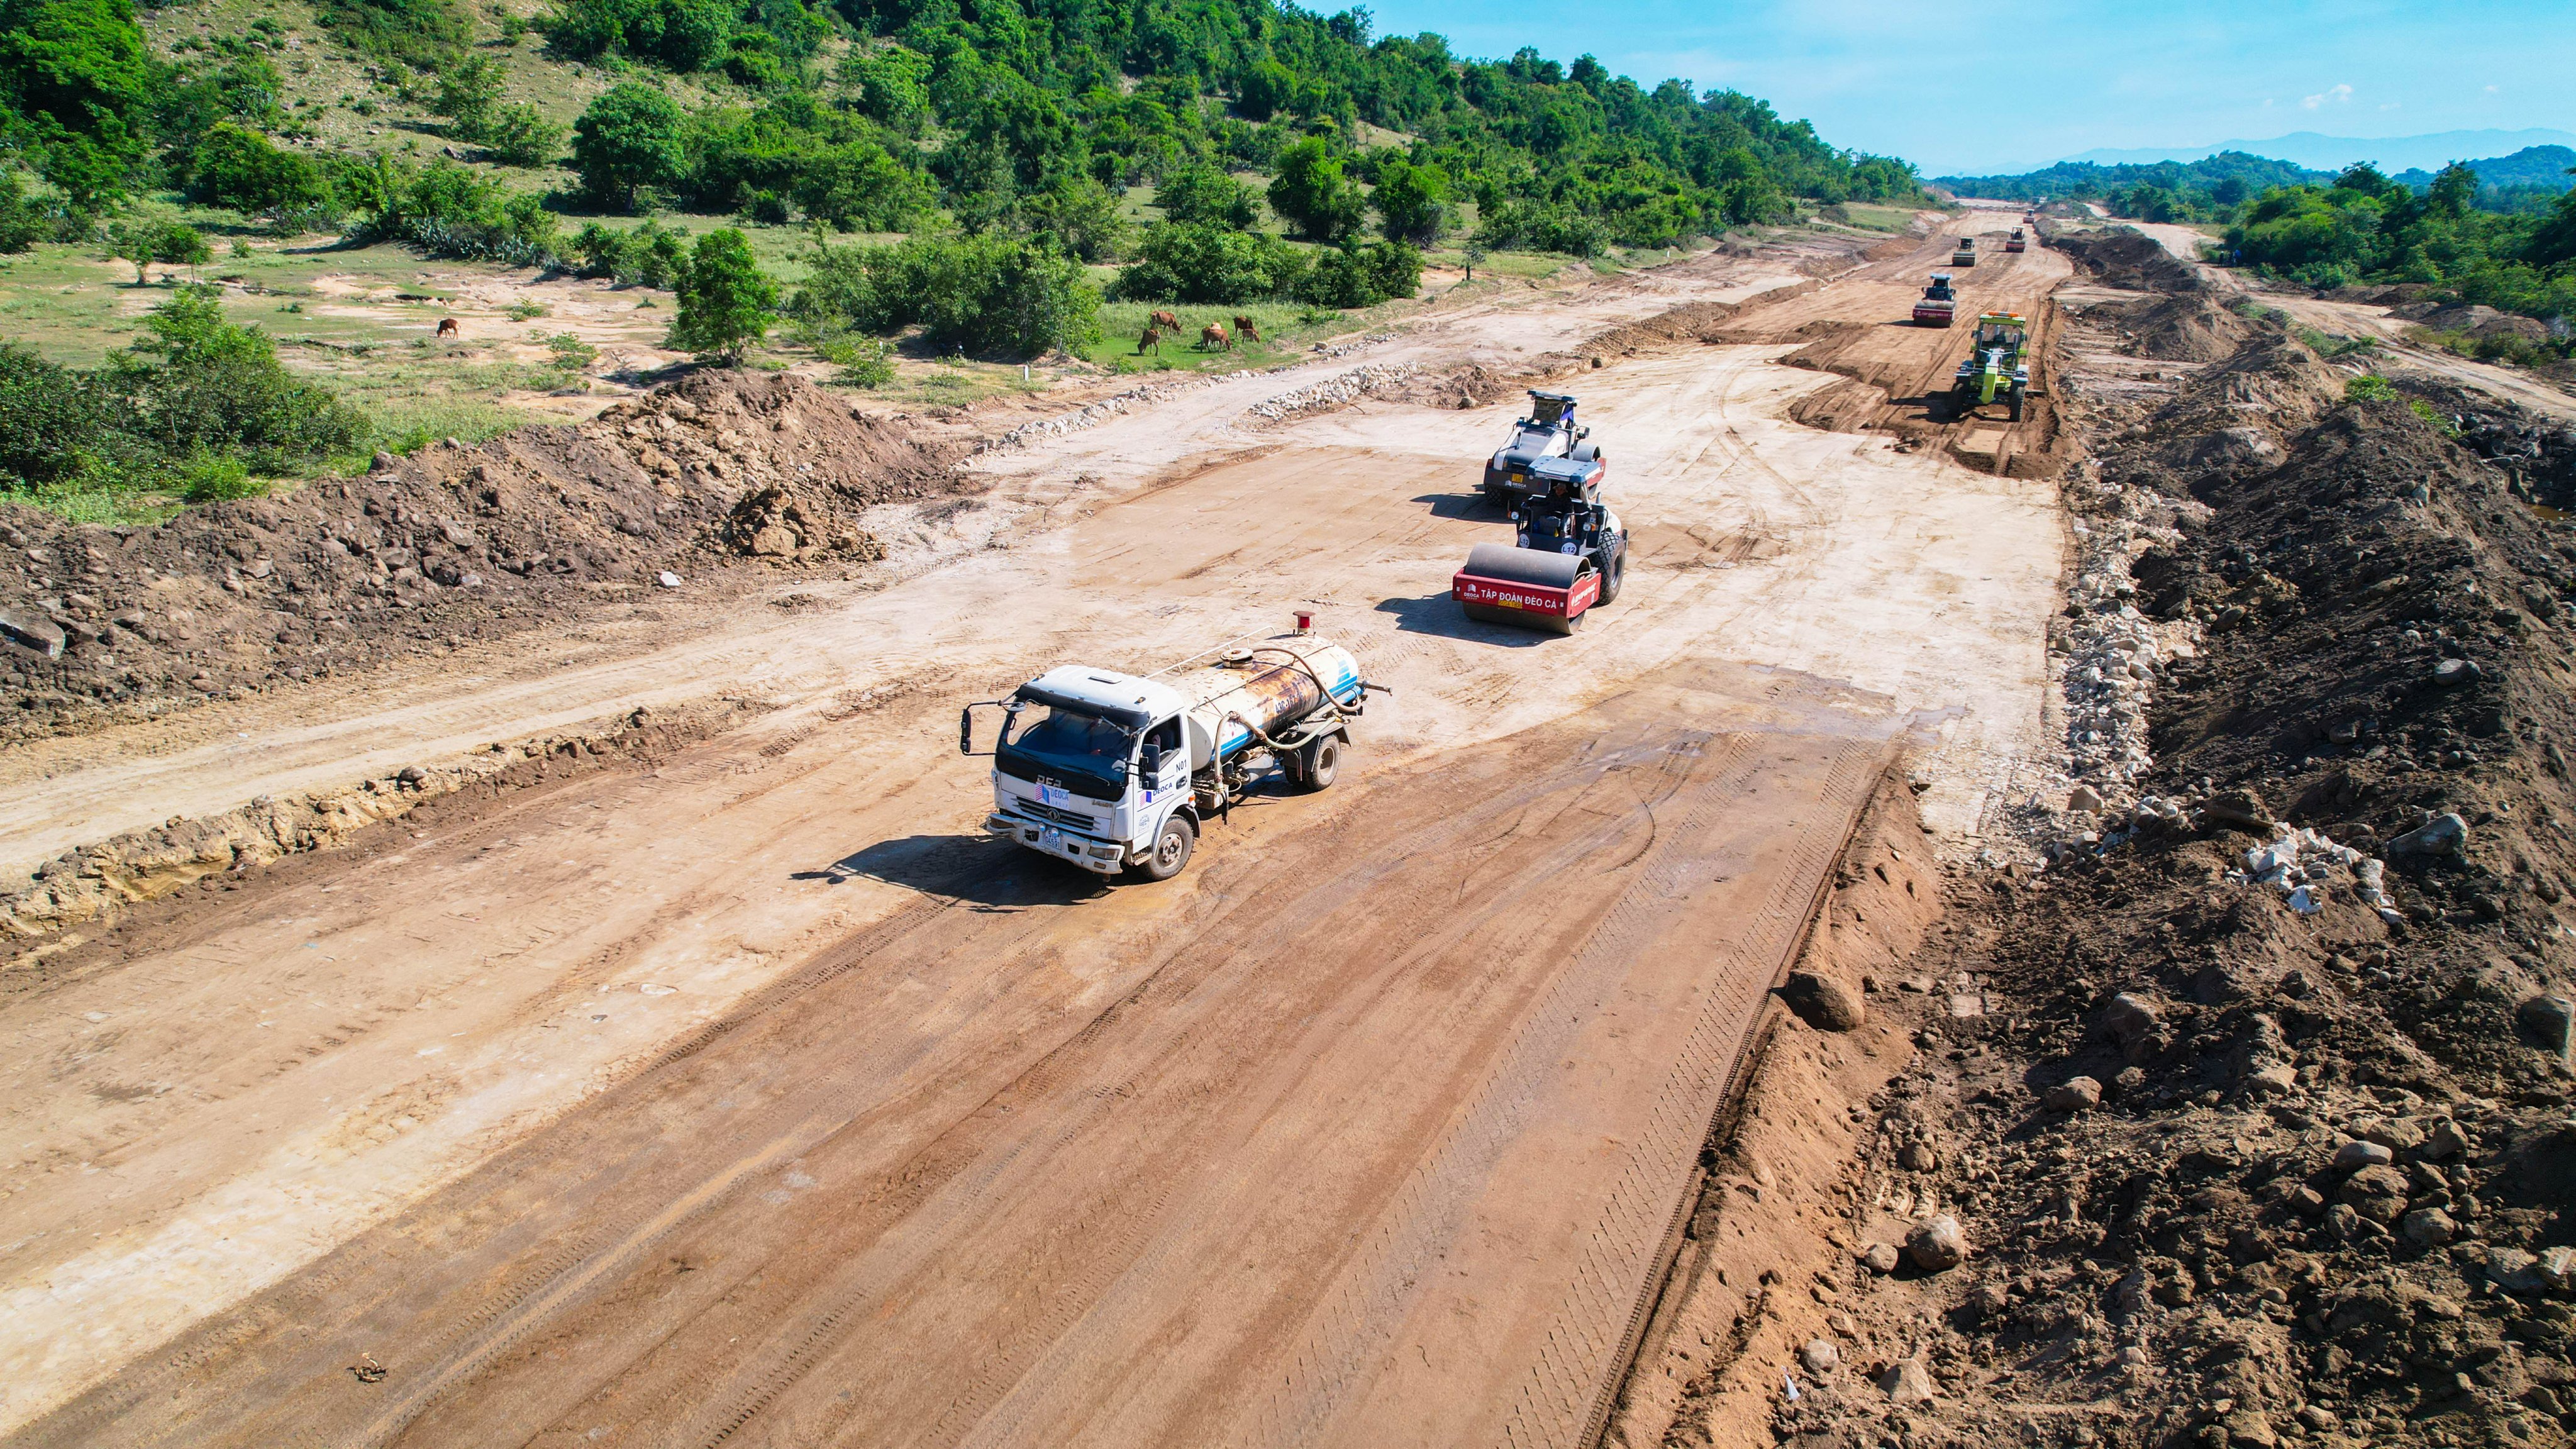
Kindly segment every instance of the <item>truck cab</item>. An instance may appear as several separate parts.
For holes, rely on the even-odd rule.
[[[1079,665],[1059,666],[1020,686],[1005,699],[967,706],[960,720],[960,752],[973,753],[973,710],[993,706],[1004,715],[993,756],[994,811],[984,823],[991,835],[1106,876],[1133,871],[1151,880],[1169,879],[1186,864],[1206,818],[1225,812],[1249,790],[1257,762],[1268,759],[1297,788],[1316,791],[1331,785],[1368,689],[1348,651],[1301,633],[1281,636],[1251,648],[1228,648],[1212,661],[1150,677]]]
[[[1064,665],[1024,684],[1003,704],[1004,720],[994,754],[995,815],[986,822],[989,831],[1105,875],[1133,865],[1134,842],[1152,839],[1170,814],[1188,801],[1190,771],[1181,715],[1188,702],[1167,685],[1107,670]]]

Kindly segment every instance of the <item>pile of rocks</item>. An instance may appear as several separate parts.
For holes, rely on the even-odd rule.
[[[1410,363],[1369,364],[1325,380],[1260,402],[1246,409],[1246,416],[1276,423],[1335,409],[1377,392],[1398,387],[1418,373],[1419,367]]]

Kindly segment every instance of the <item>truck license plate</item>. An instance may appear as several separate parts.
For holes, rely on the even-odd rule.
[[[1065,844],[1064,837],[1061,831],[1053,827],[1041,827],[1039,834],[1039,842],[1042,848],[1050,852],[1057,852],[1063,850]]]
[[[1041,784],[1037,786],[1040,803],[1055,807],[1071,807],[1072,798],[1069,790],[1063,787]]]

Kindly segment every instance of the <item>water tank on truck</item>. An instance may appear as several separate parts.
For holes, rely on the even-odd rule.
[[[995,808],[984,824],[993,836],[1105,875],[1126,873],[1167,880],[1185,865],[1206,822],[1223,816],[1273,767],[1299,790],[1318,791],[1333,784],[1370,689],[1350,651],[1313,634],[1301,613],[1299,630],[1252,643],[1235,641],[1146,676],[1078,665],[1059,666],[1018,687],[1005,699],[969,705],[960,713],[960,752],[973,754],[975,710],[1000,709],[1003,723],[993,751]]]

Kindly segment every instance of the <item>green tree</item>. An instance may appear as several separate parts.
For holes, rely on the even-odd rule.
[[[1357,245],[1348,244],[1319,254],[1312,268],[1296,284],[1294,296],[1313,305],[1349,309],[1373,306],[1397,297],[1410,297],[1419,290],[1421,264],[1419,252],[1399,240]]]
[[[2434,177],[2424,198],[2427,211],[2433,215],[2456,221],[2471,210],[2478,194],[2479,180],[2476,171],[2463,162],[2454,161]]]
[[[1436,240],[1449,226],[1451,217],[1449,177],[1436,166],[1417,166],[1397,157],[1380,162],[1375,190],[1368,200],[1380,214],[1382,234],[1389,240],[1421,244]]]
[[[0,128],[34,155],[38,171],[66,193],[78,208],[89,210],[123,189],[128,171],[142,160],[152,134],[151,109],[162,71],[149,57],[130,0],[0,0]]]
[[[440,73],[438,88],[429,106],[432,112],[453,121],[452,133],[461,139],[480,142],[504,94],[504,77],[501,67],[483,56],[468,56],[446,66]]]
[[[1165,174],[1153,200],[1168,222],[1194,223],[1236,230],[1251,230],[1258,218],[1257,202],[1251,188],[1215,165],[1202,163],[1179,167]]]
[[[42,208],[29,198],[19,174],[14,168],[0,164],[0,254],[24,253],[53,229]]]
[[[839,230],[903,231],[934,204],[929,187],[921,177],[895,160],[882,145],[864,139],[813,149],[795,172],[788,194],[808,216]]]
[[[228,121],[215,123],[194,150],[187,190],[193,198],[206,204],[227,207],[249,214],[276,213],[325,204],[332,199],[332,190],[320,167],[309,157],[277,147],[257,132]]]
[[[702,236],[677,280],[679,311],[665,345],[730,365],[738,364],[747,345],[763,338],[780,298],[776,282],[760,270],[742,231],[723,227]]]
[[[573,163],[587,191],[596,199],[631,213],[643,188],[670,184],[682,175],[687,160],[683,146],[686,118],[680,107],[658,88],[628,80],[611,87],[592,102],[574,126]]]
[[[483,125],[478,139],[485,147],[489,158],[502,164],[518,167],[538,167],[550,164],[561,154],[567,136],[564,128],[545,118],[533,105],[515,103],[498,106]]]
[[[1298,85],[1298,77],[1276,59],[1268,59],[1255,64],[1246,71],[1239,84],[1240,107],[1245,115],[1256,121],[1266,121],[1290,104]]]
[[[225,323],[214,287],[183,287],[145,319],[150,335],[111,359],[109,376],[135,407],[135,430],[172,457],[211,452],[235,454],[258,471],[275,472],[300,460],[348,449],[365,433],[364,419],[323,387],[293,377],[277,360],[273,343],[258,329]]]
[[[1310,238],[1329,241],[1341,239],[1358,229],[1366,207],[1358,186],[1345,175],[1344,166],[1323,138],[1311,137],[1286,149],[1280,156],[1268,196],[1272,209]]]
[[[1058,179],[1049,189],[1021,200],[1021,211],[1031,231],[1051,236],[1062,249],[1085,262],[1110,261],[1126,250],[1136,231],[1118,211],[1118,198],[1095,179],[1066,176]]]
[[[1025,356],[1086,345],[1099,337],[1099,292],[1085,280],[1079,263],[1037,240],[989,233],[975,236],[916,236],[890,246],[816,247],[809,259],[809,276],[789,310],[817,330],[840,325],[887,336],[918,324],[925,343]]]
[[[1147,229],[1136,260],[1121,271],[1117,283],[1117,295],[1130,301],[1165,301],[1204,304],[1236,304],[1285,295],[1303,274],[1306,263],[1296,250],[1276,236],[1228,229],[1208,223],[1182,222],[1158,224]]]

